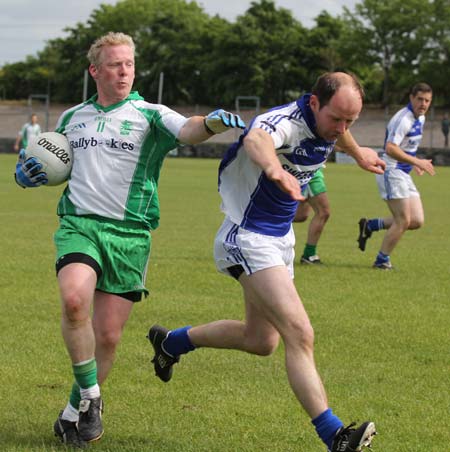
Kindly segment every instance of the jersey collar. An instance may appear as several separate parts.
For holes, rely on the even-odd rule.
[[[316,122],[312,111],[310,105],[310,100],[311,94],[309,93],[304,95],[296,101],[297,105],[300,109],[302,113],[302,115],[310,130],[317,136],[316,127]]]
[[[334,145],[335,141],[328,141],[324,139],[318,135],[316,125],[316,121],[312,110],[310,106],[310,102],[311,94],[309,93],[304,95],[296,101],[297,105],[300,109],[302,113],[303,118],[305,121],[308,127],[315,136],[318,139],[325,143]]]
[[[132,91],[128,96],[128,97],[121,101],[115,104],[111,105],[107,107],[104,107],[97,103],[98,95],[97,93],[91,97],[91,98],[86,101],[86,104],[90,104],[89,103],[93,104],[96,109],[106,112],[113,110],[119,107],[127,102],[131,100],[144,100],[144,98],[136,91]]]

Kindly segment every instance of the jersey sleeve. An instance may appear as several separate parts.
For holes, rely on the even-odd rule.
[[[268,113],[258,116],[255,120],[251,127],[252,128],[259,128],[263,130],[269,134],[272,138],[274,145],[275,149],[278,149],[288,142],[292,132],[292,123],[289,121],[287,116],[282,114],[278,114],[275,112],[268,112]]]
[[[176,137],[178,137],[181,129],[189,119],[171,109],[163,105],[159,105],[158,108],[160,116],[160,121],[162,125]]]
[[[388,125],[387,133],[386,142],[390,142],[400,147],[400,145],[407,134],[409,133],[411,126],[410,122],[405,117],[399,121],[394,121]]]

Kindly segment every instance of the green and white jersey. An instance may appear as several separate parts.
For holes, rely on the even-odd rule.
[[[22,128],[19,134],[21,138],[22,146],[24,148],[26,148],[29,142],[34,138],[38,136],[41,132],[41,128],[39,124],[26,123]]]
[[[136,92],[132,92],[126,100],[105,108],[96,103],[97,95],[82,104],[66,110],[58,120],[56,131],[66,135],[73,151],[74,159],[70,179],[58,205],[58,215],[96,215],[115,220],[139,222],[152,229],[159,225],[159,202],[157,190],[161,167],[166,154],[178,144],[177,137],[187,118],[162,105],[148,103]]]

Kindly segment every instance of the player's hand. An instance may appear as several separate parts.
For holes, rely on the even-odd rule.
[[[210,113],[205,117],[204,122],[205,127],[208,132],[212,134],[218,134],[226,131],[231,128],[237,128],[244,129],[245,125],[244,121],[237,115],[233,114],[222,109],[218,109]]]
[[[366,147],[360,147],[361,151],[363,151],[359,159],[356,160],[358,165],[363,169],[371,172],[377,174],[383,174],[386,166],[386,163],[379,157],[377,152],[370,148]]]
[[[297,201],[304,201],[307,199],[301,194],[301,190],[299,182],[294,176],[285,170],[281,166],[277,165],[276,166],[270,167],[265,168],[264,171],[268,179],[274,182],[281,190],[289,195],[293,199]]]
[[[48,184],[47,174],[42,171],[42,165],[38,159],[34,157],[31,157],[25,160],[25,150],[21,149],[19,153],[19,159],[16,165],[15,175],[15,180],[18,185],[24,188],[29,187],[37,187],[44,184]]]
[[[426,172],[423,170],[419,167],[417,166],[413,166],[414,170],[417,175],[421,176]]]
[[[426,172],[430,175],[434,176],[435,174],[435,170],[431,159],[417,159],[417,163],[415,166],[419,168],[422,172]]]

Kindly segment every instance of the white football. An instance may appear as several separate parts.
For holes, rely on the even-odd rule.
[[[47,172],[48,184],[46,185],[53,186],[60,185],[68,179],[72,168],[73,160],[73,153],[69,143],[65,135],[54,132],[45,132],[40,134],[29,142],[25,150],[26,158],[35,157],[41,162],[43,166],[42,171]]]

